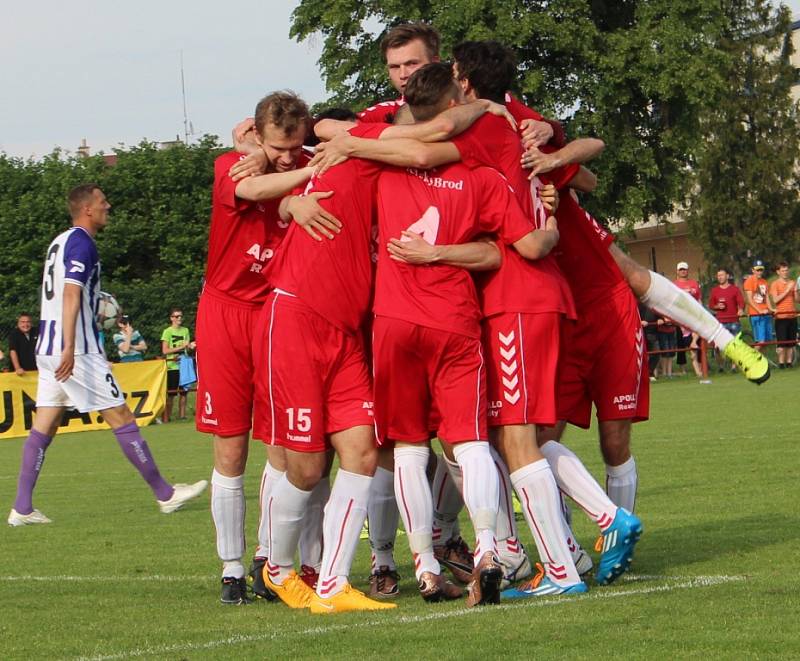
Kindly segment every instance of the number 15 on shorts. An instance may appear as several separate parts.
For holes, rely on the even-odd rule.
[[[288,422],[288,427],[289,431],[304,433],[308,433],[311,429],[311,408],[287,408],[286,411]]]

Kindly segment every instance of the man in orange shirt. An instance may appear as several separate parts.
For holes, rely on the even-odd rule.
[[[769,342],[772,338],[772,325],[771,316],[775,311],[774,307],[768,296],[768,283],[763,277],[765,267],[763,261],[759,259],[753,263],[752,274],[744,282],[743,288],[747,304],[747,311],[751,324],[754,339],[756,343]],[[766,350],[762,345],[759,349],[763,354]]]
[[[795,281],[789,278],[789,265],[785,262],[781,262],[776,270],[779,277],[770,284],[769,293],[776,310],[775,319],[775,329],[777,340],[781,344],[777,345],[777,353],[779,368],[783,369],[791,367],[794,359],[794,345],[797,339],[797,315],[795,307],[795,300],[796,285]]]

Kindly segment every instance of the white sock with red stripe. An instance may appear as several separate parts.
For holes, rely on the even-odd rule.
[[[223,562],[223,577],[244,578],[245,569],[241,561],[246,547],[244,531],[245,501],[243,482],[243,475],[232,477],[227,477],[214,470],[212,474],[211,485],[211,510],[216,532],[216,541],[218,556]]]
[[[270,522],[268,533],[269,554],[267,565],[270,580],[280,586],[294,567],[294,559],[304,518],[312,492],[299,489],[290,483],[285,473],[276,483],[268,502],[267,509]]]
[[[276,469],[267,461],[262,474],[259,498],[260,510],[260,515],[258,531],[258,542],[255,553],[255,557],[266,558],[269,556],[268,536],[269,523],[268,510],[267,506],[269,498],[276,483],[282,477],[284,473]]]
[[[724,350],[728,343],[733,340],[733,335],[707,310],[696,299],[660,274],[650,271],[650,286],[647,291],[640,299],[642,303],[667,316],[681,325],[689,328],[714,345],[720,350]]]
[[[318,595],[323,598],[329,598],[340,592],[348,582],[348,578],[362,528],[367,516],[367,506],[373,477],[354,473],[339,469],[324,512],[323,531],[323,548],[322,563],[316,590]]]
[[[459,514],[464,505],[462,496],[459,487],[452,478],[446,457],[437,454],[437,467],[431,487],[433,495],[433,545],[442,545],[453,537]],[[460,469],[455,463],[460,478]]]
[[[394,448],[395,465],[394,480],[395,494],[415,564],[415,575],[418,580],[423,572],[428,571],[438,575],[442,571],[433,553],[432,532],[433,513],[432,508],[432,497],[426,473],[429,449],[425,444],[417,447],[404,446]]]
[[[393,553],[396,535],[400,517],[394,491],[394,473],[379,466],[372,480],[368,508],[369,537],[372,560],[372,572],[377,571],[381,566],[385,566],[392,570],[396,569]]]
[[[511,475],[514,486],[520,498],[524,515],[532,533],[547,576],[556,583],[562,585],[571,585],[580,581],[567,541],[568,533],[564,525],[557,487],[547,459],[541,459],[515,471]]]
[[[310,567],[319,572],[323,554],[323,512],[331,493],[330,480],[328,476],[324,476],[311,492],[311,496],[301,530],[299,541],[299,556],[301,565]]]
[[[579,458],[567,447],[556,441],[549,441],[540,448],[543,455],[547,459],[559,489],[573,499],[600,528],[601,532],[606,530],[611,524],[616,515],[617,507],[585,467]]]
[[[497,555],[496,531],[499,500],[499,482],[498,473],[487,442],[479,441],[471,441],[454,445],[454,455],[461,469],[463,477],[463,497],[476,533],[476,543],[474,553],[477,562],[485,553],[490,551]]]
[[[498,553],[502,563],[506,558],[510,562],[519,558],[522,552],[522,546],[518,538],[518,531],[514,516],[512,484],[507,466],[495,448],[489,447],[498,473],[499,485],[499,507],[497,516],[496,531]]]
[[[614,466],[606,465],[606,490],[610,499],[618,506],[624,508],[630,512],[634,511],[638,481],[638,474],[634,458],[631,456],[627,461],[618,466]]]

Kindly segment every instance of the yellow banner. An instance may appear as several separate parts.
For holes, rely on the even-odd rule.
[[[166,393],[166,365],[163,359],[137,362],[113,364],[112,370],[115,378],[122,388],[127,403],[140,427],[148,424],[164,409]],[[37,372],[27,372],[22,376],[11,373],[0,373],[0,440],[27,436],[32,425],[35,409],[38,376]],[[80,413],[74,410],[66,410],[59,433],[109,429],[98,412]]]

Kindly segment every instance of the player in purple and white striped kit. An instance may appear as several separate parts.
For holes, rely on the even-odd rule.
[[[207,485],[206,481],[172,485],[163,478],[111,372],[99,339],[95,316],[100,289],[100,264],[94,236],[107,225],[110,205],[98,185],[86,184],[71,190],[68,199],[72,227],[56,237],[47,249],[42,285],[40,337],[37,347],[38,386],[36,414],[31,431],[24,445],[15,503],[8,517],[8,525],[15,526],[52,522],[32,506],[32,494],[48,448],[67,408],[74,408],[81,412],[100,411],[110,426],[123,452],[152,489],[162,512],[171,513],[201,493]]]

